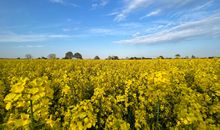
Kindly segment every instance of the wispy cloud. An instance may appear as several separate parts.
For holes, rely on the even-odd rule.
[[[96,9],[99,5],[96,3],[94,3],[91,5],[92,9]]]
[[[157,15],[162,11],[159,9],[157,10],[156,10],[152,12],[150,12],[150,13],[146,15],[148,17]]]
[[[70,6],[74,7],[78,7],[80,6],[74,3],[69,3]]]
[[[131,28],[131,29],[143,27],[143,24],[142,23],[134,22],[130,22],[128,23],[123,23],[119,24],[120,27],[127,28]]]
[[[89,36],[117,36],[122,35],[120,36],[124,35],[128,35],[129,32],[127,32],[121,28],[120,30],[113,28],[92,28],[90,29],[86,32],[84,33],[87,34]]]
[[[50,2],[55,3],[63,4],[64,2],[64,0],[49,0]]]
[[[25,47],[30,48],[41,48],[45,46],[41,45],[28,45]]]
[[[93,28],[88,31],[91,33],[93,33],[98,34],[96,33],[104,34],[108,34],[112,33],[113,30],[104,28]]]
[[[177,13],[180,9],[181,11],[185,9],[186,10],[194,8],[196,11],[200,10],[209,6],[213,3],[213,0],[208,1],[208,2],[204,0],[198,1],[199,2],[192,0],[156,0],[158,1],[152,0],[124,0],[124,5],[123,5],[121,10],[114,11],[108,15],[113,16],[115,16],[114,21],[115,21],[119,22],[124,20],[132,13],[138,10],[139,9],[145,9],[143,10],[151,12],[139,18],[140,20],[146,18],[146,17],[155,16],[162,12],[163,9],[163,11],[172,12],[172,10],[177,11]],[[157,9],[158,8],[160,9]]]
[[[123,20],[132,12],[139,8],[146,7],[150,5],[153,1],[154,0],[129,0],[131,1],[126,0],[125,2],[125,6],[121,11],[117,13],[114,20],[118,22],[122,21]]]
[[[61,31],[66,32],[71,32],[79,30],[79,28],[77,27],[66,27],[61,29],[63,30]]]
[[[133,34],[132,37],[136,37],[140,35],[142,33],[139,32],[137,32]]]
[[[111,0],[98,0],[94,2],[93,1],[92,6],[91,4],[92,9],[96,9],[98,7],[102,7],[106,6],[109,2]]]
[[[52,3],[59,4],[66,6],[79,7],[77,4],[70,2],[62,0],[48,0]]]
[[[100,0],[100,5],[102,6],[106,6],[109,2],[109,0]]]
[[[207,2],[194,8],[192,11],[195,11],[203,9],[208,7],[212,5],[214,1],[212,0],[211,0]]]
[[[149,13],[144,16],[140,17],[140,21],[141,20],[145,18],[158,15],[161,11],[161,9],[158,9]]]
[[[180,41],[192,38],[199,36],[209,37],[213,37],[220,36],[220,15],[215,15],[207,18],[195,21],[189,22],[187,22],[171,28],[172,29],[163,30],[159,32],[152,34],[145,35],[141,36],[137,36],[137,37],[125,40],[116,41],[116,43],[127,44],[150,44],[154,43],[173,42]]]
[[[17,46],[17,48],[41,48],[45,46],[43,45],[21,45]]]
[[[37,35],[21,35],[16,34],[12,35],[0,35],[0,42],[34,42],[43,41],[51,39],[67,38],[71,38],[74,36],[68,35],[56,35],[58,34],[45,35],[41,34]]]

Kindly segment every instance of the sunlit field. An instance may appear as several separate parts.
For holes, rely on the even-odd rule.
[[[12,130],[13,129],[22,129],[27,130],[40,129],[65,130],[69,129],[74,130],[99,129],[119,129],[123,130],[134,129],[140,130],[157,129],[196,129],[200,130],[209,129],[220,129],[220,59],[168,59],[132,60],[38,60],[0,60],[0,129]]]

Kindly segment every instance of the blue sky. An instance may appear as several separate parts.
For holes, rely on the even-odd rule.
[[[104,58],[110,55],[116,55],[120,57],[129,57],[133,56],[142,57],[156,57],[162,55],[166,57],[172,57],[178,53],[182,56],[189,56],[193,55],[201,57],[214,56],[220,56],[220,4],[219,0],[21,0],[0,0],[0,57],[10,58],[11,57],[24,57],[25,54],[30,54],[35,58],[47,55],[51,53],[56,53],[58,57],[63,57],[67,51],[80,52],[84,58],[92,58],[97,55]]]

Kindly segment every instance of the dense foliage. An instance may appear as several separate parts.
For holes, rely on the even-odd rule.
[[[132,61],[122,60],[115,61],[95,60],[0,60],[0,129],[22,129],[26,130],[41,129],[68,129],[73,130],[77,129],[81,130],[88,129],[119,129],[123,130],[130,129],[135,129],[139,130],[148,129],[210,129],[220,129],[220,59],[178,59],[172,60],[157,59],[153,60]]]

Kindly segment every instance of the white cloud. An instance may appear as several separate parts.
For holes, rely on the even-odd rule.
[[[80,6],[74,3],[70,3],[69,5],[71,5],[73,7],[78,7]]]
[[[63,28],[62,31],[65,32],[69,32],[73,30],[69,28],[68,28]]]
[[[203,9],[208,7],[212,5],[214,1],[212,0],[211,0],[207,2],[194,8],[192,11],[195,11]]]
[[[74,3],[69,2],[64,0],[48,0],[52,3],[61,4],[61,5],[66,6],[71,6],[77,8],[75,7],[79,7],[80,6]]]
[[[100,5],[102,6],[106,6],[109,2],[109,0],[100,0]]]
[[[90,29],[86,32],[88,36],[114,36],[123,35],[127,35],[128,32],[124,31],[126,30],[120,29],[120,30],[113,28],[115,29],[107,28],[92,28]]]
[[[196,2],[194,1],[196,0],[123,0],[124,2],[123,8],[122,9],[118,11],[113,11],[115,12],[108,14],[115,16],[114,21],[120,22],[126,19],[126,17],[139,9],[144,9],[149,11],[151,13],[149,13],[144,16],[140,17],[140,20],[146,18],[146,17],[155,16],[159,14],[163,9],[164,13],[165,11],[172,12],[172,10],[176,10],[179,11],[176,9],[183,10],[188,10],[194,8],[197,10],[198,10],[202,9],[211,5],[213,0],[211,0],[208,2],[204,0],[203,0]],[[153,8],[148,8],[151,4]],[[161,8],[156,10],[155,9],[155,8]]]
[[[142,33],[139,32],[137,32],[133,34],[132,37],[136,37],[140,35]]]
[[[114,16],[119,14],[119,12],[112,12],[108,14],[106,15],[108,16]]]
[[[146,7],[150,5],[153,1],[154,0],[129,0],[131,1],[126,0],[125,2],[125,6],[122,11],[117,14],[114,20],[119,22],[125,19],[127,16],[128,15],[132,12],[139,8]]]
[[[172,29],[163,30],[159,32],[152,34],[145,35],[141,36],[137,36],[137,37],[125,40],[116,41],[116,43],[127,44],[149,44],[156,43],[169,42],[173,42],[180,41],[192,38],[199,36],[204,36],[204,37],[208,36],[209,37],[213,37],[220,36],[220,15],[216,15],[207,18],[191,22],[187,22],[177,26],[170,28]]]
[[[112,30],[111,29],[99,28],[92,28],[94,29],[90,29],[89,32],[91,33],[95,33],[98,34],[96,33],[104,34],[108,34],[112,33]]]
[[[101,6],[102,7],[106,6],[109,2],[109,0],[96,0],[96,1],[92,3],[92,6],[91,4],[92,9],[95,9]]]
[[[148,15],[147,13],[147,17],[158,15],[161,11],[159,8],[158,10],[156,10],[152,12],[151,11]]]
[[[43,45],[21,45],[17,46],[17,48],[41,48],[45,46]]]
[[[165,7],[165,8],[168,7],[176,7],[187,6],[193,3],[194,2],[196,1],[194,0],[157,0],[159,1],[154,1],[158,3],[159,3]],[[201,1],[203,0],[199,0]]]
[[[53,3],[58,3],[63,4],[64,2],[64,0],[48,0]]]
[[[51,39],[62,38],[70,38],[74,36],[66,35],[56,35],[58,34],[54,35],[55,34],[49,35],[19,35],[15,34],[13,35],[0,35],[0,42],[34,42],[43,41]]]
[[[91,28],[86,30],[84,34],[86,34],[86,35],[91,37],[92,36],[130,36],[136,32],[136,31],[134,28],[133,30],[129,28],[120,26],[116,26],[118,27],[110,28]]]
[[[151,12],[146,15],[141,17],[140,20],[144,19],[144,18],[158,15],[161,11],[161,9],[157,9],[157,10]]]
[[[129,28],[133,28],[131,29],[135,28],[138,28],[143,27],[143,24],[134,22],[129,22],[131,23],[125,23],[119,24],[120,27]]]
[[[45,46],[41,45],[28,45],[25,47],[30,48],[41,48]]]
[[[66,32],[71,32],[79,30],[79,28],[77,27],[66,27],[61,29],[63,30],[61,31]]]
[[[91,5],[92,9],[96,9],[99,5],[96,3],[94,3]]]

